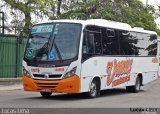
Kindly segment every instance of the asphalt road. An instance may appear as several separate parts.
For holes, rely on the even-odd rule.
[[[127,93],[124,88],[118,89],[108,90],[101,92],[101,96],[97,98],[93,99],[87,99],[84,95],[80,94],[79,95],[63,94],[53,94],[51,98],[43,98],[39,93],[31,92],[25,92],[22,90],[1,91],[0,92],[0,107],[3,108],[30,108],[123,108],[142,107],[149,107],[160,108],[160,79],[157,80],[146,85],[142,87],[142,90],[138,93]]]

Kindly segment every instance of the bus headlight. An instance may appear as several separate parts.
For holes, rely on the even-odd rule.
[[[68,78],[74,75],[75,75],[76,71],[76,68],[78,67],[74,67],[73,69],[66,73],[63,77],[64,78]]]
[[[23,66],[23,74],[26,76],[31,78],[33,76],[28,72],[30,71],[27,71]]]

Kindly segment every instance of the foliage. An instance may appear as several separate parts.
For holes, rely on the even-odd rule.
[[[37,15],[40,16],[46,15],[48,14],[48,10],[47,9],[49,6],[54,4],[55,0],[44,0],[46,1],[42,0],[3,0],[9,5],[15,10],[15,9],[20,11],[24,14],[25,18],[24,20],[25,24],[23,30],[26,32],[24,33],[28,33],[30,27],[31,27],[32,24],[31,21],[32,23],[31,19],[32,21],[31,15],[32,13]]]
[[[147,7],[143,5],[141,1],[137,0],[81,0],[80,2],[73,0],[68,0],[68,2],[67,3],[61,0],[61,6],[59,6],[60,11],[62,11],[55,15],[49,18],[54,19],[81,19],[100,18],[116,21],[123,22],[130,24],[133,27],[142,27],[145,29],[156,31],[160,36],[160,31],[157,27],[155,22],[155,18],[157,18],[157,14],[155,17],[155,9],[151,6],[148,5]]]
[[[139,0],[4,0],[5,2],[13,8],[13,15],[17,10],[24,14],[25,20],[21,21],[15,18],[12,22],[14,25],[15,23],[19,26],[24,26],[23,30],[27,33],[32,24],[32,19],[31,14],[35,14],[37,16],[41,18],[45,16],[50,18],[51,19],[94,19],[98,18],[122,22],[128,23],[129,24],[133,27],[142,27],[146,29],[156,31],[160,36],[160,31],[157,27],[155,21],[155,19],[159,17],[158,13],[157,13],[153,7],[148,5],[147,7]],[[0,7],[2,6],[0,3]],[[25,25],[22,24],[25,23]]]

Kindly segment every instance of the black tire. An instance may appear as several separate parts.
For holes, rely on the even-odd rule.
[[[134,86],[127,86],[126,88],[127,92],[137,93],[138,92],[141,90],[141,81],[140,77],[137,77],[136,82]]]
[[[100,90],[99,86],[101,85],[97,85],[99,84],[95,81],[97,80],[93,80],[90,86],[90,89],[88,93],[87,94],[88,97],[90,98],[94,98],[100,96]]]
[[[48,98],[51,96],[52,92],[40,92],[40,93],[43,97]]]

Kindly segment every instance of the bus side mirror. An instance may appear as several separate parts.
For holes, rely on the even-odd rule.
[[[22,44],[23,37],[23,35],[24,37],[23,32],[20,32],[18,36],[18,40],[19,44]]]

